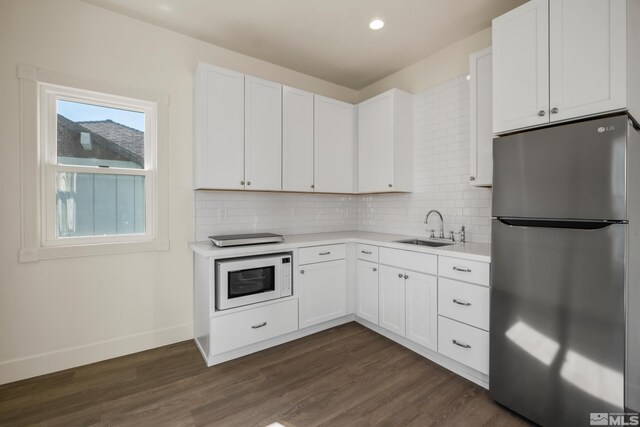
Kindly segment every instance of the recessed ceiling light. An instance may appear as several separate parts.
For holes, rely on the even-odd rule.
[[[374,30],[378,30],[384,27],[384,23],[382,20],[378,19],[375,19],[371,21],[369,25],[370,29]]]

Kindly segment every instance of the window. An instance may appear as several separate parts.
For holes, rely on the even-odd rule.
[[[36,203],[23,202],[26,216],[36,220],[36,234],[26,223],[20,260],[29,261],[50,257],[166,249],[166,196],[159,190],[165,183],[166,172],[159,173],[159,161],[165,135],[166,105],[163,97],[97,85],[70,78],[57,78],[49,73],[24,67],[30,73],[21,72],[23,131],[29,120],[29,113],[35,113],[36,134],[23,135],[23,181],[35,192]],[[29,160],[29,150],[35,148],[35,166]],[[37,179],[31,179],[30,168],[35,171]],[[36,206],[36,212],[28,212],[31,205]]]

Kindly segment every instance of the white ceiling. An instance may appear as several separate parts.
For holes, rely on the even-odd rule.
[[[419,60],[452,43],[490,26],[491,19],[525,2],[525,0],[134,0],[82,0],[89,3],[197,38],[207,42],[357,90],[358,90]],[[369,30],[368,24],[375,16],[385,20],[385,27],[378,31]]]

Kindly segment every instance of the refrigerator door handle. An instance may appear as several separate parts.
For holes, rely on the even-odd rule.
[[[616,224],[626,224],[629,222],[625,220],[570,220],[526,218],[497,217],[497,220],[506,225],[512,226],[525,227],[559,228],[570,229],[575,229],[592,230],[601,229]]]

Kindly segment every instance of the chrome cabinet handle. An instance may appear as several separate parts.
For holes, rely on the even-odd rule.
[[[399,273],[401,274],[398,274],[399,279],[400,278],[403,278],[403,274]]]
[[[460,342],[454,339],[451,341],[456,345],[467,349],[471,349],[471,346],[467,344]]]
[[[472,270],[468,268],[462,268],[454,266],[453,265],[453,269],[454,271],[465,272],[470,273]]]
[[[388,184],[389,189],[390,188],[394,186],[392,184]]]
[[[405,274],[404,277],[404,279],[408,279],[409,277],[409,276]]]
[[[245,181],[241,181],[240,183],[241,185],[245,185]]]
[[[453,301],[453,303],[464,306],[471,306],[472,304],[468,302],[460,300],[454,298],[452,301]]]
[[[330,251],[326,251],[328,252],[323,252],[319,253],[320,256],[329,255],[330,253]]]
[[[300,274],[305,274],[305,270],[300,270]]]
[[[476,178],[474,176],[470,176],[469,179],[471,181],[475,181]]]
[[[553,114],[557,114],[559,111],[560,110],[556,107],[554,107],[549,111]]]
[[[251,326],[252,329],[256,329],[261,328],[267,325],[267,324],[266,320],[265,322],[255,325]]]
[[[374,272],[377,271],[377,268],[373,267],[372,269]]]
[[[545,116],[545,114],[546,114],[544,110],[541,110],[536,114],[541,117]]]
[[[373,254],[372,253],[371,251],[366,251],[362,250],[361,253],[369,255]]]
[[[247,185],[250,186],[251,184],[251,182],[249,181],[247,181]]]
[[[311,188],[314,189],[315,187],[314,183],[313,185],[312,183]]]

